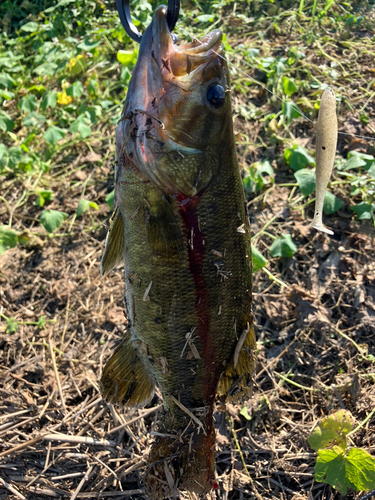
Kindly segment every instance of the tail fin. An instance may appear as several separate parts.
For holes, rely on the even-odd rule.
[[[199,435],[196,427],[190,426],[187,430],[174,437],[158,436],[151,449],[149,470],[146,479],[147,492],[151,499],[160,499],[168,497],[178,496],[180,491],[186,491],[200,495],[209,492],[215,484],[214,470],[215,466],[214,456],[215,448],[215,431],[212,420],[212,412],[203,419],[204,433],[201,428]]]

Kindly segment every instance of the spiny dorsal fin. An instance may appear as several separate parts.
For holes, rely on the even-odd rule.
[[[123,260],[124,236],[124,229],[123,220],[120,211],[117,209],[115,213],[114,218],[106,238],[105,248],[100,267],[100,273],[102,277],[109,273],[113,269],[120,264]]]
[[[251,378],[251,375],[254,369],[255,361],[254,353],[256,346],[254,328],[251,320],[249,326],[243,331],[239,338],[237,346],[235,350],[233,358],[225,370],[222,374],[217,387],[217,393],[222,396],[229,395],[240,392],[247,394],[249,390],[248,384]]]
[[[134,346],[134,342],[128,337],[123,340],[107,363],[104,369],[101,380],[103,397],[109,402],[123,406],[131,406],[136,407],[146,405],[152,398],[154,393],[155,385],[154,381],[151,376],[146,370],[142,358],[143,354]]]

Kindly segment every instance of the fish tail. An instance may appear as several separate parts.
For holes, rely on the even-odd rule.
[[[150,498],[157,499],[176,496],[182,491],[186,491],[200,495],[209,492],[215,485],[215,463],[214,459],[215,445],[215,430],[213,425],[212,412],[202,421],[203,427],[199,428],[190,426],[188,430],[175,437],[163,436],[158,436],[151,449],[149,470],[146,479],[146,489]]]

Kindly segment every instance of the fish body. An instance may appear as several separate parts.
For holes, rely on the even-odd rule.
[[[202,40],[179,46],[173,43],[166,21],[166,8],[162,6],[156,12],[142,39],[139,56],[130,85],[122,117],[116,131],[117,162],[115,196],[116,213],[107,240],[101,270],[104,275],[123,259],[125,263],[125,302],[129,327],[125,338],[105,367],[102,379],[103,393],[107,400],[125,406],[140,406],[150,401],[157,385],[163,396],[164,414],[159,424],[160,433],[152,447],[147,482],[149,496],[160,499],[182,490],[205,494],[214,484],[214,457],[215,435],[212,419],[215,394],[233,393],[248,386],[254,362],[255,341],[251,309],[252,284],[250,230],[243,190],[235,149],[227,65],[219,55],[222,51],[220,30],[215,30]]]
[[[329,86],[323,93],[321,99],[316,130],[316,195],[314,219],[311,223],[312,227],[328,234],[333,235],[334,233],[323,225],[322,217],[325,193],[332,171],[336,152],[338,128],[337,124],[336,105],[336,100],[334,92]]]

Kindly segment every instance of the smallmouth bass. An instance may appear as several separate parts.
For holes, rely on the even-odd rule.
[[[130,84],[122,116],[116,130],[116,159],[115,212],[100,269],[103,276],[124,259],[125,265],[125,302],[129,328],[122,342],[105,367],[102,378],[103,395],[110,402],[124,406],[140,406],[150,402],[157,385],[163,395],[164,414],[158,430],[168,436],[158,436],[151,449],[149,470],[146,477],[147,491],[151,498],[163,498],[184,490],[203,495],[215,486],[214,463],[215,433],[212,418],[215,394],[232,394],[248,388],[254,363],[255,340],[251,308],[252,287],[250,230],[242,184],[236,155],[231,111],[229,74],[226,62],[217,55],[222,53],[222,33],[216,29],[201,40],[178,46],[174,43],[166,21],[166,7],[158,8],[142,39],[138,58]]]

